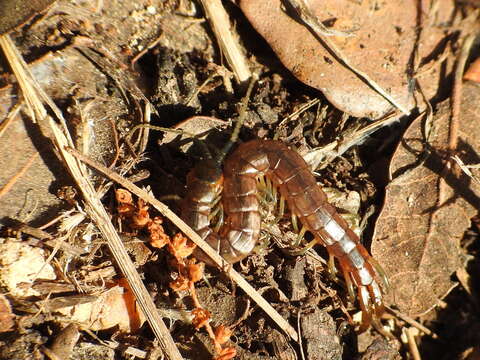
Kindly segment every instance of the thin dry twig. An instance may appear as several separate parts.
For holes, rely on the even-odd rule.
[[[454,78],[454,83],[451,100],[451,114],[448,141],[448,149],[451,154],[457,150],[460,125],[460,119],[461,101],[463,85],[463,75],[466,62],[475,36],[472,34],[465,38],[457,62]],[[454,167],[455,162],[449,158],[446,163],[439,180],[439,193],[437,205],[438,210],[449,198],[448,186],[446,179],[446,174],[450,171],[456,172],[457,168]]]
[[[305,0],[286,0],[299,18],[306,24],[321,41],[338,61],[386,100],[407,116],[410,112],[409,110],[399,103],[367,74],[359,69],[352,65],[350,61],[343,52],[333,41],[329,39],[330,34],[325,34],[325,28],[311,11]]]
[[[463,75],[465,67],[471,47],[475,38],[475,34],[471,34],[465,38],[460,54],[457,61],[457,65],[455,70],[454,81],[451,103],[452,110],[451,111],[451,118],[449,138],[449,151],[455,151],[458,143],[458,135],[459,129],[461,100],[463,85]]]
[[[17,174],[14,175],[4,186],[0,188],[0,198],[1,198],[8,193],[18,180],[26,173],[33,163],[39,154],[38,152],[35,152]]]
[[[450,159],[454,160],[465,174],[478,184],[480,184],[480,180],[470,171],[471,168],[478,169],[480,166],[479,164],[473,165],[466,165],[457,155],[455,155]]]
[[[350,148],[363,142],[369,136],[381,128],[389,125],[398,120],[398,111],[387,115],[383,118],[374,122],[351,134],[347,135],[340,140],[336,140],[322,147],[317,148],[309,152],[303,156],[306,162],[310,165],[312,169],[318,169],[321,163],[321,168],[326,167],[332,160],[346,152]]]
[[[22,102],[18,102],[20,103],[15,104],[8,114],[5,120],[0,123],[0,138],[3,136],[8,127],[13,121],[15,119],[16,119],[22,105]]]
[[[413,330],[417,330],[414,328],[408,328],[405,330],[408,342],[409,351],[412,356],[413,360],[421,360],[421,357],[415,339],[415,335]]]
[[[238,81],[242,83],[250,78],[252,75],[242,51],[240,45],[237,40],[238,36],[234,35],[228,16],[222,4],[221,0],[200,0],[205,10],[206,15],[211,25],[220,47],[225,55],[227,61],[231,67]]]
[[[292,119],[296,117],[307,110],[320,102],[320,98],[315,98],[302,105],[298,109],[287,116],[283,119],[281,121],[278,125],[278,128],[282,126]],[[274,135],[277,136],[278,132]]]
[[[97,225],[105,239],[118,265],[127,279],[138,304],[140,308],[144,313],[165,355],[172,360],[180,360],[182,357],[173,340],[168,329],[165,325],[127,252],[106,211],[90,180],[85,166],[64,149],[73,145],[73,141],[68,131],[62,112],[40,86],[31,73],[28,67],[9,36],[4,34],[0,39],[0,45],[19,83],[24,95],[32,116],[45,131],[47,126],[53,134],[49,136],[56,147],[57,151],[64,161],[65,165],[76,182],[84,197],[87,212],[90,217]],[[43,103],[46,103],[61,125],[62,130],[48,114]],[[44,135],[48,136],[46,130]]]
[[[164,204],[159,201],[145,191],[104,166],[90,159],[72,148],[68,148],[67,151],[96,170],[118,183],[137,196],[157,209],[160,213],[171,221],[175,225],[209,256],[217,265],[222,270],[260,306],[282,330],[283,329],[293,340],[298,341],[298,335],[296,331],[245,279],[228,264],[226,264],[224,259],[181,219]]]
[[[304,360],[306,359],[304,351],[302,342],[301,325],[301,309],[299,309],[297,316],[297,327],[300,338],[299,344],[301,356],[302,360]]]
[[[144,313],[152,329],[169,359],[182,359],[182,358],[168,330],[160,316],[152,300],[139,275],[126,250],[121,239],[115,229],[92,184],[85,175],[85,170],[78,164],[76,159],[67,152],[66,148],[71,145],[66,140],[63,134],[55,123],[50,118],[50,125],[54,133],[59,151],[61,154],[84,196],[87,205],[86,211],[95,222],[105,238],[107,239],[107,243],[117,263],[127,279],[138,304]]]
[[[392,314],[402,320],[426,334],[430,336],[434,339],[438,339],[438,335],[417,321],[405,314],[388,306],[384,307]]]

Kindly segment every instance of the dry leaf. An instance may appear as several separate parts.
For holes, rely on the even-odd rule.
[[[464,80],[470,80],[475,82],[480,83],[480,58],[477,58],[474,62],[473,61],[467,70],[464,75]]]
[[[341,51],[350,64],[365,73],[393,97],[404,108],[411,109],[416,106],[412,100],[409,73],[414,49],[418,34],[418,22],[420,16],[431,17],[422,28],[424,40],[418,46],[419,57],[423,58],[429,55],[437,45],[441,46],[441,42],[445,35],[436,23],[447,22],[454,8],[453,1],[441,1],[436,4],[435,14],[428,14],[431,1],[407,2],[400,0],[379,2],[375,0],[354,1],[348,0],[306,1],[313,15],[331,31],[351,31],[351,36],[330,36],[329,38]],[[316,38],[306,26],[287,15],[281,5],[289,4],[287,0],[240,0],[240,7],[257,31],[264,37],[286,67],[300,80],[309,85],[322,91],[329,101],[339,109],[355,116],[377,118],[391,110],[391,104],[373,90],[337,60],[321,41]],[[430,97],[437,92],[439,71],[429,72],[429,78],[421,79],[423,88]]]
[[[401,311],[411,316],[416,316],[426,313],[436,305],[438,300],[444,297],[455,285],[449,277],[459,268],[459,241],[470,224],[471,217],[476,214],[480,205],[479,196],[480,186],[455,166],[454,172],[445,168],[445,155],[449,140],[450,124],[450,104],[446,102],[440,106],[433,120],[432,134],[429,143],[429,154],[423,163],[419,164],[425,149],[423,140],[424,119],[418,119],[410,125],[392,159],[390,171],[394,180],[387,188],[384,207],[377,221],[371,252],[384,268],[392,284],[392,288],[386,299],[387,303],[397,305]],[[466,165],[480,163],[478,152],[480,148],[480,87],[473,83],[466,83],[463,88],[462,105],[458,136],[457,154]],[[478,176],[478,170],[473,170],[474,175]]]
[[[21,283],[32,284],[34,280],[40,279],[53,280],[57,278],[51,265],[46,263],[47,256],[43,249],[33,247],[23,242],[11,240],[8,240],[0,245],[0,284],[8,289],[11,295],[18,297],[36,296],[40,294],[30,286],[20,286]]]
[[[103,330],[118,326],[119,330],[127,333],[137,331],[145,321],[145,316],[136,306],[135,300],[125,281],[119,281],[119,286],[115,286],[94,298],[94,301],[78,301],[78,303],[72,306],[68,302],[68,297],[64,300],[66,306],[54,310],[61,313],[82,326],[93,331]]]
[[[49,349],[58,359],[69,359],[72,352],[80,337],[80,333],[77,324],[70,324],[57,333],[55,336]]]
[[[56,1],[54,0],[32,0],[28,1],[20,0],[3,0],[2,2],[0,16],[0,33],[2,35],[22,26],[27,22],[47,9]]]
[[[5,332],[12,331],[15,324],[14,320],[15,316],[12,312],[12,310],[9,302],[7,298],[2,294],[0,294],[0,333]]]

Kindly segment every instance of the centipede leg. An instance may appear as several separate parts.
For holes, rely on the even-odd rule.
[[[272,185],[272,197],[275,204],[277,204],[278,193],[277,188],[278,187]],[[269,179],[268,181],[271,183],[271,182]]]
[[[354,291],[353,282],[349,272],[345,270],[343,272],[345,282],[350,300],[352,301],[355,299],[355,295]],[[333,258],[333,256],[330,256],[330,258]]]
[[[312,248],[316,245],[318,244],[317,240],[311,240],[306,246],[299,250],[284,249],[285,252],[291,256],[303,256],[308,250]]]
[[[217,232],[221,229],[224,223],[224,213],[223,206],[220,205],[215,211],[217,213],[214,215],[218,215],[218,220],[214,228],[214,231]]]
[[[268,193],[271,197],[273,201],[273,190],[275,187],[274,188],[273,184],[269,178],[266,178],[265,180],[266,184],[266,188],[268,192]]]
[[[376,259],[372,257],[370,257],[369,260],[370,264],[375,268],[375,270],[378,274],[381,279],[386,291],[390,288],[390,286],[387,275],[382,267]]]
[[[277,219],[281,219],[283,216],[285,212],[285,198],[282,196],[280,196],[279,213]]]
[[[360,307],[362,311],[362,321],[358,332],[363,332],[367,330],[370,325],[372,321],[372,305],[370,302],[370,294],[368,289],[364,286],[360,286],[358,289],[358,293],[359,297]]]
[[[299,232],[298,221],[298,217],[294,214],[292,212],[291,221],[292,219],[292,224],[294,231],[294,232],[298,233]]]
[[[384,306],[382,300],[382,293],[380,288],[376,282],[373,282],[368,288],[370,295],[370,299],[372,299],[372,306],[374,307],[376,316],[381,318],[381,316],[384,311]]]
[[[300,245],[302,240],[303,239],[305,234],[307,230],[308,229],[304,226],[303,225],[300,231],[297,236],[297,238],[294,243],[293,246],[296,247]]]

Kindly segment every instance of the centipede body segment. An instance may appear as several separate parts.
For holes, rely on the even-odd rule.
[[[279,189],[281,194],[286,200],[291,211],[314,236],[319,243],[324,245],[329,253],[337,259],[342,270],[347,286],[351,289],[353,285],[357,288],[358,296],[363,315],[362,328],[369,325],[373,312],[381,313],[383,309],[381,289],[376,279],[379,275],[384,280],[384,274],[376,262],[360,242],[357,236],[348,226],[346,222],[328,202],[325,194],[318,185],[308,165],[300,155],[280,141],[264,140],[253,140],[242,144],[225,160],[223,173],[212,160],[202,166],[194,169],[187,180],[188,194],[182,205],[182,218],[231,264],[242,259],[250,254],[259,238],[261,221],[256,178],[266,175]],[[225,223],[218,234],[210,228],[210,217],[214,201],[221,194],[226,218]],[[209,264],[209,259],[199,251],[198,256]]]

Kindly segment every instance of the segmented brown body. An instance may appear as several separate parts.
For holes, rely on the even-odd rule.
[[[347,286],[352,287],[352,281],[357,288],[361,307],[364,315],[363,324],[368,325],[373,310],[382,312],[382,292],[375,278],[376,274],[372,265],[377,264],[360,242],[355,233],[350,229],[345,221],[328,202],[325,194],[318,185],[308,165],[298,153],[290,149],[283,142],[264,140],[254,140],[240,145],[225,161],[223,180],[219,170],[209,170],[205,167],[203,179],[199,176],[201,172],[195,169],[188,181],[189,195],[184,203],[182,215],[185,221],[203,237],[229,262],[235,262],[247,256],[253,249],[259,236],[261,222],[256,178],[263,175],[270,179],[279,189],[281,194],[285,197],[292,213],[299,217],[304,226],[325,246],[330,254],[337,258],[344,275]],[[212,203],[222,190],[222,181],[223,185],[222,201],[226,216],[225,224],[218,235],[211,230],[209,219]]]

